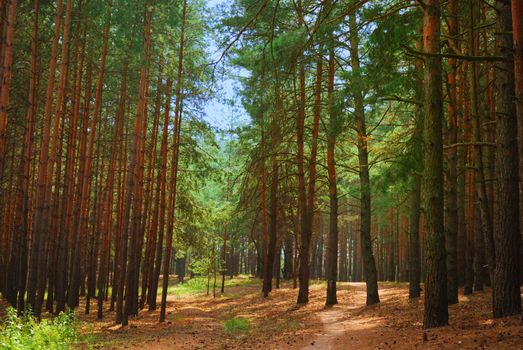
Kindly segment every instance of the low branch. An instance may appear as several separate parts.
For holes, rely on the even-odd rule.
[[[484,146],[495,147],[496,145],[496,143],[486,142],[469,142],[467,143],[458,143],[445,146],[444,145],[444,149],[449,149],[459,147],[478,146]]]
[[[381,99],[381,100],[386,101],[395,101],[407,103],[416,105],[421,106],[423,105],[423,103],[419,101],[410,99],[403,98],[399,96],[395,95],[391,95],[393,96],[388,96]]]
[[[416,56],[440,57],[447,58],[452,58],[467,61],[484,61],[489,62],[508,61],[504,57],[498,56],[476,56],[466,55],[447,53],[429,53],[415,50],[405,45],[400,46],[405,49],[408,54]]]

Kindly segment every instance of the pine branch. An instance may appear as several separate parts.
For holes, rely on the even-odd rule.
[[[405,49],[407,54],[418,57],[424,57],[422,56],[431,57],[435,57],[452,58],[467,61],[480,61],[493,62],[506,61],[506,59],[500,56],[475,56],[458,54],[446,53],[429,53],[415,50],[407,46],[402,44],[401,47]]]

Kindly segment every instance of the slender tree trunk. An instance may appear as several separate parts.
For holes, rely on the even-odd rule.
[[[466,200],[468,190],[466,185],[467,181],[467,163],[468,147],[459,147],[457,150],[457,161],[458,165],[457,170],[458,174],[457,179],[457,191],[458,199],[457,203],[458,217],[458,258],[457,262],[458,272],[458,286],[465,286],[467,267],[467,222],[466,211],[467,213]],[[459,109],[458,128],[458,142],[466,143],[465,138],[465,127],[467,124],[465,120],[467,105],[465,102],[467,76],[466,73],[466,63],[458,69],[458,106],[466,106]]]
[[[225,222],[224,227],[223,235],[223,239],[222,254],[220,267],[221,267],[221,292],[223,295],[225,287],[225,276],[227,272],[227,266],[229,265],[229,269],[231,268],[227,261],[227,250],[228,228],[228,222]],[[230,185],[228,175],[227,176],[226,185],[226,189],[225,202],[228,203],[229,199],[229,187]],[[232,257],[232,251],[231,254]],[[232,243],[231,246],[232,248]]]
[[[119,166],[118,187],[118,196],[116,206],[117,210],[115,244],[114,267],[110,311],[115,311],[115,303],[118,314],[118,298],[120,290],[120,276],[123,263],[127,261],[122,258],[122,248],[124,247],[123,236],[123,224],[125,201],[127,195],[125,191],[125,187],[127,183],[127,160],[129,132],[129,127],[124,121],[124,133],[122,142],[118,150]],[[120,101],[125,114],[127,96],[125,94]],[[123,309],[120,309],[120,317]],[[127,75],[123,78],[127,80]]]
[[[353,91],[355,106],[356,129],[357,133],[360,186],[360,226],[361,248],[363,259],[363,266],[367,287],[367,305],[375,304],[380,302],[378,290],[376,265],[372,249],[371,228],[371,190],[369,166],[368,155],[368,147],[363,92],[357,86]],[[350,40],[351,64],[353,70],[357,72],[360,70],[359,51],[359,41],[357,33],[357,24],[355,14],[349,15],[349,24],[351,32]]]
[[[123,75],[120,87],[118,109],[116,115],[116,123],[113,136],[113,143],[111,146],[111,160],[108,168],[107,183],[105,193],[103,217],[99,220],[103,220],[102,233],[102,255],[99,269],[97,285],[98,290],[97,301],[97,316],[99,320],[103,317],[104,287],[108,279],[110,254],[110,249],[111,237],[113,229],[112,211],[113,207],[114,191],[114,185],[116,173],[117,153],[123,141],[123,122],[125,115],[125,96],[127,85],[128,64],[125,62],[123,71]]]
[[[420,226],[422,178],[423,166],[424,159],[423,156],[423,141],[424,113],[423,108],[419,105],[415,121],[415,128],[412,137],[412,149],[411,154],[415,159],[415,163],[419,165],[413,172],[411,200],[409,227],[409,253],[408,260],[409,282],[409,298],[420,298],[421,267],[420,244]],[[415,64],[418,82],[416,90],[416,96],[418,100],[423,100],[423,78],[421,73],[423,70],[423,61],[419,58]],[[417,43],[419,49],[421,50],[423,44],[421,40]]]
[[[409,298],[420,298],[420,282],[421,278],[420,263],[421,265],[420,252],[419,227],[420,223],[421,190],[422,179],[420,174],[415,174],[413,177],[411,200],[409,227],[409,256],[408,260],[409,280]],[[421,113],[418,115],[417,127],[416,128],[417,132],[416,143],[420,149],[422,146],[421,141],[422,124]]]
[[[307,203],[307,192],[305,180],[305,167],[304,138],[306,111],[306,84],[305,63],[301,62],[298,69],[299,73],[299,104],[297,116],[297,158],[298,172],[297,176],[298,180],[298,201],[300,224],[299,276],[299,289],[297,303],[302,304],[308,303],[309,285],[310,274],[309,265],[311,247],[312,229],[312,220],[309,222]],[[303,26],[304,22],[303,11],[301,1],[298,1],[298,25]]]
[[[457,205],[457,151],[456,147],[451,147],[447,152],[447,170],[446,175],[447,179],[445,209],[445,227],[447,258],[447,295],[449,304],[454,304],[458,302],[457,247],[458,216]],[[448,110],[448,141],[449,145],[453,145],[457,143],[457,135],[458,129],[457,125],[458,113],[457,88],[457,71],[458,67],[456,59],[452,58],[448,60],[449,70],[447,77],[447,82],[449,99]],[[448,11],[449,13],[447,23],[451,46],[455,47],[459,47],[458,37],[459,33],[458,20],[458,0],[450,0],[448,3]]]
[[[93,109],[93,116],[90,129],[87,151],[85,158],[85,165],[82,176],[82,183],[80,197],[80,217],[76,225],[76,232],[80,235],[80,239],[76,241],[75,252],[73,260],[71,286],[68,299],[68,305],[72,308],[78,306],[78,291],[81,284],[81,276],[83,275],[82,262],[82,258],[86,252],[86,235],[89,210],[88,206],[89,196],[91,185],[92,165],[95,143],[101,110],[104,83],[105,71],[108,50],[110,19],[110,11],[105,22],[103,33],[103,43],[98,74],[98,78]],[[108,0],[110,9],[111,0]]]
[[[471,70],[470,77],[471,112],[473,121],[473,140],[477,145],[473,148],[475,164],[474,163],[477,197],[479,204],[481,224],[477,229],[479,237],[476,245],[478,254],[484,255],[485,251],[487,256],[488,269],[492,279],[493,272],[495,267],[495,253],[492,229],[492,221],[490,207],[487,195],[487,191],[484,171],[483,150],[478,144],[482,142],[481,127],[480,105],[478,98],[480,93],[479,88],[479,66],[477,62],[471,62],[470,65]],[[471,55],[477,55],[479,50],[479,39],[478,34],[474,32],[475,26],[479,25],[479,5],[475,0],[471,0],[470,5],[470,20],[471,26],[469,29],[469,49]],[[486,250],[480,248],[480,244],[484,247],[483,240],[486,244]],[[483,262],[477,267],[483,269]],[[484,274],[477,269],[476,274]]]
[[[175,92],[176,101],[175,104],[175,135],[174,135],[171,177],[171,181],[168,212],[169,214],[167,227],[166,242],[163,265],[163,278],[160,319],[160,322],[165,321],[168,286],[169,274],[169,263],[171,255],[173,235],[174,215],[176,207],[176,197],[180,139],[181,133],[181,125],[183,110],[182,97],[183,99],[183,66],[185,39],[187,8],[187,0],[183,0],[180,46],[178,54],[178,59],[177,78]]]
[[[43,126],[41,136],[37,184],[35,199],[35,206],[31,242],[27,291],[28,292],[27,299],[29,305],[36,312],[36,295],[38,284],[38,277],[44,275],[46,267],[42,265],[42,261],[45,260],[44,254],[47,241],[48,228],[47,215],[47,205],[48,183],[49,149],[54,90],[57,66],[58,49],[63,7],[63,0],[58,0],[55,21],[55,28],[51,53],[51,57],[44,112]]]
[[[147,118],[147,97],[149,73],[149,63],[151,55],[152,24],[153,0],[148,0],[145,6],[145,14],[143,44],[144,52],[142,65],[140,71],[140,78],[137,110],[134,123],[134,131],[131,156],[126,187],[126,194],[123,223],[122,248],[122,260],[118,298],[120,303],[117,313],[121,310],[121,322],[122,326],[128,325],[128,316],[136,313],[135,306],[137,295],[135,288],[136,284],[135,277],[137,259],[136,254],[136,249],[138,230],[141,226],[142,201],[143,183],[143,146],[145,135],[145,126]]]
[[[268,233],[268,239],[266,253],[264,259],[266,262],[264,268],[264,287],[263,289],[264,297],[267,297],[272,290],[272,282],[274,271],[274,266],[276,251],[277,238],[278,208],[277,209],[278,202],[277,198],[278,192],[278,163],[275,155],[272,155],[273,159],[272,160],[271,181],[270,188],[270,201],[269,205],[270,209]]]
[[[317,61],[315,91],[311,145],[309,165],[309,174],[307,190],[304,190],[305,187],[303,175],[303,185],[300,183],[299,188],[303,188],[300,192],[300,196],[307,196],[299,201],[303,200],[301,216],[302,214],[300,261],[300,285],[297,304],[303,304],[308,303],[309,295],[308,296],[310,275],[309,266],[309,255],[313,229],[316,183],[317,173],[316,164],[318,149],[318,143],[319,125],[321,109],[321,97],[322,81],[323,63],[321,50]],[[302,181],[303,157],[303,136],[305,113],[306,98],[305,91],[305,72],[303,66],[300,70],[300,102],[301,104],[298,118],[300,123],[298,134],[301,134],[298,147],[302,149],[298,151],[299,165],[299,182]]]
[[[156,224],[156,220],[159,220],[158,237],[156,243],[156,261],[154,264],[154,271],[149,271],[152,272],[149,282],[148,295],[148,300],[149,310],[155,310],[156,308],[157,291],[162,259],[162,253],[163,239],[165,228],[166,202],[166,185],[167,163],[168,158],[167,151],[169,120],[169,116],[171,104],[172,90],[172,80],[168,78],[166,89],[166,100],[164,110],[164,117],[162,133],[161,150],[161,158],[162,156],[161,166],[158,175],[158,182],[156,196],[159,197],[159,214],[158,215],[154,214],[151,230],[155,228]],[[175,125],[177,125],[177,121],[175,121]],[[158,207],[154,209],[157,211]]]
[[[334,48],[332,45],[329,50],[328,88],[329,122],[327,140],[327,161],[329,188],[329,204],[330,208],[329,217],[329,229],[327,249],[326,277],[327,283],[326,305],[333,305],[337,304],[336,287],[338,268],[338,207],[337,184],[335,153],[336,141],[338,130],[339,121],[334,108],[334,91],[335,61]]]
[[[30,189],[31,159],[33,153],[36,112],[37,112],[38,68],[39,0],[34,0],[33,10],[34,10],[33,26],[32,27],[30,68],[28,98],[28,109],[27,109],[20,164],[19,165],[16,206],[15,207],[15,234],[17,238],[13,246],[14,250],[9,261],[8,280],[12,283],[7,286],[6,296],[11,305],[17,308],[19,312],[23,312],[25,307],[25,296],[27,272],[29,229],[30,199],[29,193]]]
[[[68,244],[71,233],[69,229],[71,228],[71,218],[73,209],[74,189],[74,169],[76,161],[76,146],[81,100],[82,80],[84,68],[85,51],[86,43],[86,27],[84,23],[82,38],[79,42],[76,56],[77,68],[75,72],[73,87],[73,110],[70,121],[68,136],[66,155],[66,161],[64,177],[64,185],[62,193],[62,198],[60,220],[58,259],[57,266],[68,266],[67,261],[69,248]],[[56,314],[65,311],[67,280],[67,269],[63,268],[56,271]]]
[[[261,198],[262,226],[262,242],[261,257],[263,265],[262,266],[262,272],[261,276],[263,279],[262,291],[265,298],[271,290],[269,290],[269,282],[266,277],[268,274],[268,269],[269,261],[268,263],[269,229],[268,222],[267,199],[267,171],[266,167],[265,158],[260,161],[262,162],[261,167],[261,193],[260,200]],[[262,130],[261,139],[262,147],[265,147],[265,134]]]
[[[158,80],[156,92],[154,117],[153,124],[152,139],[149,151],[149,165],[146,183],[147,186],[146,191],[142,222],[142,231],[141,235],[144,236],[148,226],[146,224],[148,220],[149,204],[152,199],[154,170],[156,166],[156,151],[159,123],[163,93],[162,83],[163,79],[163,63],[160,62],[158,72]],[[145,253],[144,261],[142,265],[142,277],[141,294],[139,308],[143,309],[145,305],[149,276],[148,277],[149,268],[152,264],[154,260],[151,261],[151,256],[154,252],[156,241],[157,230],[148,230],[147,243]],[[141,248],[138,251],[140,257]]]

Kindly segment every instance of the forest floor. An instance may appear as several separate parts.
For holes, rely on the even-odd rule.
[[[280,289],[274,290],[268,299],[261,297],[259,280],[242,277],[228,280],[224,294],[214,298],[203,293],[193,294],[182,286],[173,288],[168,300],[167,322],[158,324],[159,311],[142,311],[138,317],[131,319],[128,327],[115,326],[113,322],[114,313],[107,314],[103,321],[97,321],[94,313],[88,316],[78,313],[81,323],[81,331],[90,347],[96,349],[306,349],[513,349],[523,349],[523,327],[518,316],[496,320],[491,319],[490,303],[491,293],[488,289],[469,296],[460,295],[460,304],[449,306],[450,326],[428,331],[422,330],[423,307],[422,299],[418,301],[408,301],[408,284],[380,283],[381,304],[365,307],[365,283],[339,283],[338,294],[339,305],[329,308],[324,308],[325,282],[315,282],[311,284],[309,304],[298,308],[295,304],[297,290],[292,289],[292,283],[284,282]]]

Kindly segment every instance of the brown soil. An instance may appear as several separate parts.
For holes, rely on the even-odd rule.
[[[105,321],[95,321],[95,315],[81,316],[83,323],[82,331],[90,337],[95,349],[299,349],[508,349],[523,349],[523,327],[518,316],[496,320],[492,320],[490,314],[490,291],[477,292],[470,296],[460,296],[460,303],[449,308],[451,326],[427,331],[422,330],[423,301],[409,301],[407,284],[380,283],[381,304],[369,307],[365,307],[365,283],[339,283],[338,304],[332,308],[324,309],[325,285],[321,283],[311,285],[310,303],[299,308],[295,306],[297,291],[292,289],[290,284],[284,283],[281,289],[273,291],[268,299],[261,296],[259,283],[254,282],[249,284],[229,287],[224,295],[214,299],[203,295],[169,298],[167,323],[158,324],[159,311],[143,311],[138,318],[130,320],[130,326],[124,328],[113,325],[114,313],[107,314]],[[241,317],[250,320],[251,330],[246,334],[229,334],[224,331],[224,321],[233,317]]]

